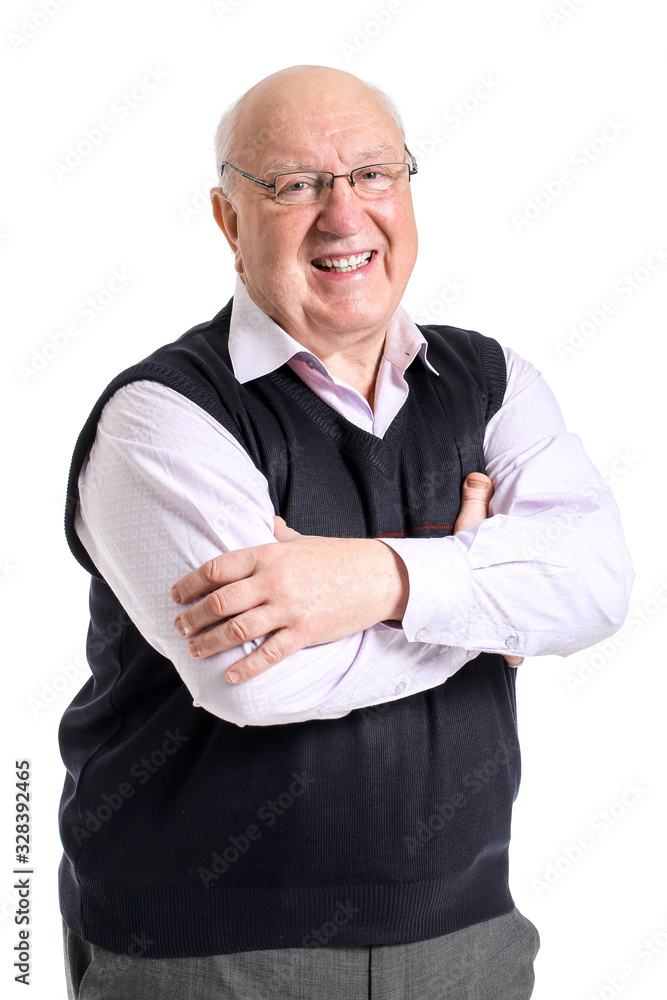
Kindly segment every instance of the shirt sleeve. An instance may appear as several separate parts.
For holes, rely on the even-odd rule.
[[[227,430],[193,402],[172,389],[150,381],[138,381],[120,389],[106,405],[98,425],[95,440],[79,476],[80,500],[76,515],[76,530],[91,558],[144,638],[173,664],[193,696],[193,703],[236,725],[270,725],[346,715],[354,709],[394,700],[439,685],[477,653],[438,644],[410,642],[402,629],[379,624],[346,638],[296,651],[275,666],[244,683],[232,686],[224,676],[230,665],[256,648],[264,636],[202,660],[194,659],[172,625],[181,608],[170,601],[170,587],[177,580],[220,552],[276,541],[273,534],[273,509],[267,482],[245,450]]]
[[[506,347],[508,378],[503,404],[487,425],[484,446],[486,472],[495,488],[487,519],[438,541],[438,548],[426,539],[381,539],[402,557],[408,570],[410,593],[402,628],[410,641],[448,644],[478,650],[528,656],[546,654],[568,655],[613,635],[621,626],[627,614],[634,573],[623,535],[617,506],[608,485],[585,453],[580,437],[567,432],[559,406],[539,370]]]

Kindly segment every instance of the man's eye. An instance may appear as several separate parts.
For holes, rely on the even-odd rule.
[[[375,165],[370,168],[362,170],[360,173],[355,174],[355,184],[363,188],[373,191],[378,190],[382,191],[389,187],[394,179],[394,175],[390,168]]]
[[[276,189],[276,195],[281,198],[285,199],[298,200],[302,198],[312,196],[321,186],[321,180],[317,177],[305,174],[306,175],[293,175],[279,180]]]

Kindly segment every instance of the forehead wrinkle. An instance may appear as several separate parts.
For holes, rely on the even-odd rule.
[[[308,162],[295,160],[293,161],[282,161],[271,163],[266,168],[265,174],[274,173],[279,173],[287,171],[313,171],[321,169],[312,165],[312,161]],[[389,151],[395,151],[395,147],[385,146],[383,147],[377,147],[361,152],[352,159],[359,162],[360,166],[370,165],[375,162],[374,157],[379,156]]]
[[[403,160],[403,145],[392,142],[391,130],[388,135],[383,122],[369,120],[368,115],[358,108],[328,111],[323,114],[319,108],[316,115],[310,113],[300,114],[298,108],[288,115],[285,108],[271,108],[271,122],[277,143],[288,155],[270,160],[261,172],[258,168],[257,175],[264,179],[270,179],[278,173],[295,171],[326,170],[331,166],[319,157],[319,150],[333,143],[333,155],[338,156],[341,162],[361,166],[380,161],[375,158],[390,152],[397,162]],[[304,141],[312,147],[313,152],[307,154],[307,160],[289,156],[293,136],[297,137],[297,149]],[[345,141],[345,149],[353,151],[339,154],[336,148],[336,140],[341,138]],[[367,134],[370,129],[376,137],[388,140],[367,145],[369,139],[374,137]],[[262,163],[264,149],[255,148]],[[337,122],[330,120],[344,118],[347,122]],[[356,133],[356,145],[354,135],[347,137],[344,133]]]
[[[294,160],[290,161],[284,160],[271,162],[262,175],[263,178],[284,172],[301,171],[313,171],[326,168],[315,167],[309,162]],[[390,152],[398,155],[396,145],[377,145],[358,152],[351,160],[361,166],[371,165],[377,162],[374,158]]]

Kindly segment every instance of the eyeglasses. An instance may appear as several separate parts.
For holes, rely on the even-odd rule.
[[[411,162],[373,164],[357,168],[348,174],[337,175],[329,171],[302,171],[277,174],[271,184],[244,171],[226,161],[220,165],[221,177],[225,167],[229,167],[257,184],[274,191],[276,201],[286,205],[319,203],[324,201],[336,178],[346,177],[359,196],[367,198],[397,194],[406,189],[412,175],[418,173],[418,166],[406,145],[405,149]]]

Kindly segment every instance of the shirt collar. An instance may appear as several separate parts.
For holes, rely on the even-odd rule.
[[[241,278],[237,274],[230,324],[228,347],[235,376],[241,384],[272,372],[297,355],[297,360],[312,361],[320,372],[332,378],[323,362],[293,338],[260,309],[251,299]],[[404,371],[418,354],[424,363],[435,375],[439,374],[426,357],[428,342],[400,304],[389,323],[385,340],[384,355],[388,360]]]

